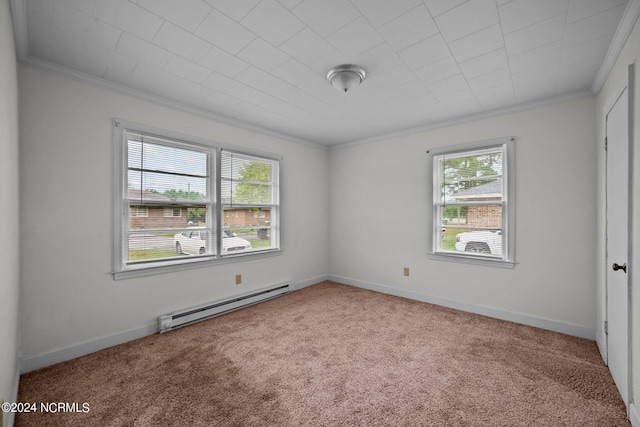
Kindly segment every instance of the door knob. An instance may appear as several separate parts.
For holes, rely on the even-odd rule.
[[[623,270],[625,274],[626,272],[627,274],[627,267],[626,263],[621,265],[617,264],[618,263],[613,263],[612,267],[613,271]]]

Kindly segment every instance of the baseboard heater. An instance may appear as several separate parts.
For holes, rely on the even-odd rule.
[[[184,326],[255,304],[287,294],[293,291],[290,283],[287,283],[268,288],[225,300],[196,307],[164,315],[159,316],[159,332],[162,333]]]

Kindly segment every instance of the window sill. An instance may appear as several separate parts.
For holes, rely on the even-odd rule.
[[[476,265],[488,266],[507,269],[514,269],[516,264],[514,261],[507,261],[499,259],[483,258],[469,255],[444,253],[432,253],[427,255],[429,259],[442,261]]]
[[[130,266],[125,270],[112,272],[114,280],[123,280],[133,278],[149,276],[199,268],[238,262],[243,261],[248,261],[282,255],[283,249],[274,249],[257,253],[239,255],[229,255],[222,258],[213,259],[187,260],[176,263],[167,263],[163,265],[147,265],[141,264]]]

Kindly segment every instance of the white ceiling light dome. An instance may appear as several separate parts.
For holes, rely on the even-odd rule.
[[[344,92],[347,92],[360,84],[364,80],[366,73],[363,68],[352,64],[344,64],[332,68],[327,75],[327,80],[337,89]]]

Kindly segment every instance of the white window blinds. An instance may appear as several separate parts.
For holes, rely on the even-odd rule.
[[[195,262],[217,261],[229,257],[248,256],[280,250],[280,208],[279,191],[281,158],[268,155],[235,151],[204,140],[191,141],[155,130],[115,120],[114,125],[116,180],[114,273],[115,278],[142,275],[144,270],[161,272],[184,268]]]
[[[223,239],[229,253],[232,247],[227,242],[230,236],[248,235],[256,237],[252,242],[252,250],[271,249],[279,247],[279,191],[279,161],[248,155],[227,150],[222,150],[221,161],[221,202],[223,209],[223,231],[227,238]]]
[[[155,261],[180,260],[186,255],[206,256],[216,254],[215,247],[209,237],[184,240],[185,232],[196,228],[203,232],[202,236],[212,236],[214,207],[212,200],[211,162],[216,154],[209,150],[186,146],[176,141],[166,140],[136,132],[129,131],[125,133],[127,152],[127,183],[126,202],[129,207],[129,217],[126,221],[127,227],[126,245],[123,249],[126,264],[150,263]]]
[[[513,217],[512,194],[513,188],[512,177],[509,172],[513,161],[509,149],[513,143],[511,138],[490,141],[434,150],[429,153],[432,184],[430,187],[432,204],[431,215],[432,254],[451,257],[493,260],[510,262],[513,258]]]

